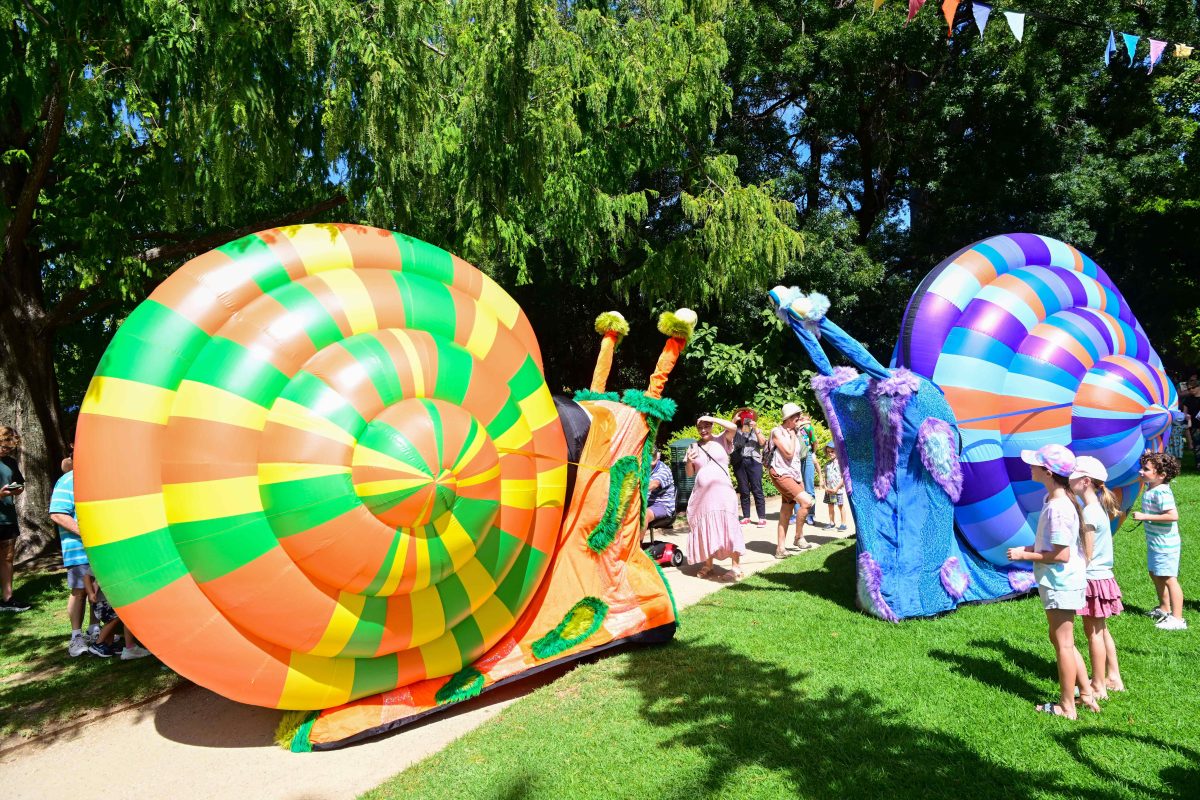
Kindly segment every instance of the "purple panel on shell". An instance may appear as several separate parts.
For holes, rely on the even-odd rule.
[[[1028,336],[1028,330],[1018,318],[1003,308],[987,300],[973,299],[959,321],[960,326],[992,337],[1014,351],[1018,349],[1021,343]]]
[[[1045,242],[1037,235],[1026,233],[1008,234],[1011,240],[1019,246],[1024,256],[1024,264],[1049,265],[1051,261],[1051,253]]]
[[[932,292],[928,292],[922,297],[918,316],[913,329],[922,333],[919,337],[911,337],[908,356],[908,363],[904,365],[913,371],[928,378],[932,378],[939,357],[949,332],[962,312],[957,306],[947,299]]]

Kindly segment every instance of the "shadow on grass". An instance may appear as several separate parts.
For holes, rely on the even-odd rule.
[[[1056,676],[1056,665],[1052,660],[1023,649],[1017,648],[1002,640],[972,640],[965,652],[954,652],[943,650],[931,650],[929,656],[949,664],[952,671],[964,677],[973,679],[1030,702],[1036,702],[1044,690],[1025,676]],[[985,656],[988,651],[995,653],[993,657]]]
[[[1146,735],[1131,732],[1099,729],[1074,731],[1057,737],[1059,741],[1075,760],[1101,779],[1117,784],[1122,784],[1136,792],[1155,798],[1180,798],[1196,796],[1196,787],[1200,786],[1200,751],[1178,744],[1174,744]],[[1113,769],[1125,761],[1112,764],[1112,748],[1099,746],[1098,739],[1106,739],[1124,749],[1126,757],[1131,760],[1155,762],[1162,786],[1154,786],[1130,780],[1128,776]],[[1098,752],[1107,753],[1106,757],[1097,757]]]
[[[1010,798],[1020,786],[1035,786],[1046,795],[1059,791],[1074,797],[1091,797],[1077,786],[1064,784],[1056,771],[1048,769],[1016,770],[985,758],[959,738],[902,722],[869,693],[837,688],[812,696],[805,689],[807,674],[751,658],[722,644],[679,644],[641,654],[622,677],[642,694],[640,713],[647,722],[676,732],[666,743],[694,749],[704,756],[706,766],[696,774],[673,776],[673,788],[663,796],[691,798],[722,794],[746,788],[744,783],[730,784],[734,770],[765,770],[790,785],[788,791],[806,797],[878,798],[885,797]]]
[[[785,591],[802,592],[824,599],[849,610],[857,610],[855,579],[855,547],[853,541],[840,540],[818,550],[815,557],[822,559],[800,571],[775,570],[758,574],[755,582],[760,584],[763,580],[773,585],[765,588]],[[737,591],[764,591],[761,585],[749,584],[733,588]]]

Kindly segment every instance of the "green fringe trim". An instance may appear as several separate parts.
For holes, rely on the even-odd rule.
[[[467,666],[452,676],[435,694],[435,699],[438,705],[459,702],[474,697],[480,694],[484,686],[484,677],[478,670],[471,666]]]
[[[651,558],[651,561],[659,575],[665,587],[671,604],[677,627],[681,624],[676,602],[669,582],[666,577],[664,572],[659,564]]]
[[[552,630],[532,644],[531,650],[536,659],[545,660],[583,642],[600,628],[607,614],[608,605],[596,597],[587,596],[583,598],[570,609],[559,624]]]
[[[606,400],[616,402],[620,401],[618,394],[615,392],[609,392],[599,393],[588,389],[577,390],[573,398],[575,402]]]
[[[676,402],[669,398],[652,398],[647,396],[645,392],[634,389],[627,389],[621,397],[621,402],[647,416],[663,421],[670,421],[676,412],[677,408]]]
[[[275,734],[275,740],[278,745],[295,753],[303,753],[312,752],[312,746],[310,741],[311,729],[320,712],[316,711],[285,711],[278,725]]]
[[[628,334],[630,329],[628,322],[619,312],[611,311],[602,313],[596,318],[595,325],[596,333],[604,334],[608,332],[614,332],[618,334],[618,342]]]
[[[660,316],[658,322],[658,330],[665,335],[674,338],[687,340],[691,338],[693,334],[695,325],[683,319],[673,312],[663,312]]]
[[[602,552],[612,544],[626,507],[633,497],[632,482],[637,479],[640,473],[639,458],[630,454],[617,459],[610,470],[610,485],[609,494],[604,514],[594,530],[589,534],[587,542],[590,549],[597,553]]]

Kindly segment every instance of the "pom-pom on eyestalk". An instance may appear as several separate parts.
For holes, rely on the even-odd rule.
[[[693,334],[698,318],[694,310],[682,308],[674,312],[665,312],[659,316],[658,330],[669,337],[658,360],[646,394],[653,399],[661,398],[667,377],[676,365],[679,356]]]
[[[612,365],[615,348],[629,332],[629,325],[623,315],[615,311],[602,312],[596,319],[595,330],[603,335],[590,389],[597,393],[604,393]]]

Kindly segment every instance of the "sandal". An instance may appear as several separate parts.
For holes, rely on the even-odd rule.
[[[783,549],[777,549],[774,554],[776,559],[782,560],[790,556],[792,554],[787,552]]]
[[[722,575],[722,580],[730,582],[737,582],[741,580],[745,577],[741,569],[737,567],[733,567]]]
[[[806,540],[801,541],[799,538],[793,541],[793,548],[799,551],[804,551],[812,549],[818,546],[813,543]]]
[[[713,565],[704,565],[697,571],[695,577],[703,579],[710,577],[713,572]]]
[[[1056,703],[1049,702],[1047,703],[1035,705],[1035,711],[1042,713],[1046,713],[1074,720],[1076,717],[1067,714],[1061,706]]]

